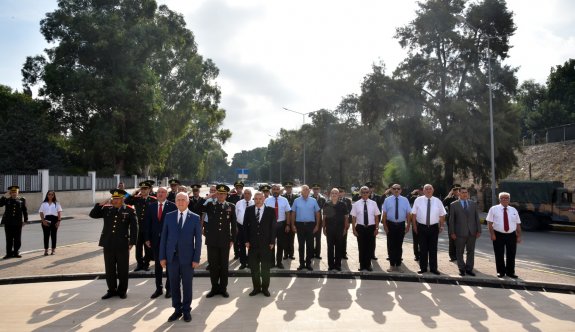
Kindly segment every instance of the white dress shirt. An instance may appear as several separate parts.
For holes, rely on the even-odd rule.
[[[247,201],[244,199],[242,199],[235,204],[236,208],[236,215],[237,223],[241,225],[243,225],[244,221],[244,217],[245,211],[248,206],[254,205],[254,200]]]
[[[43,202],[40,207],[38,212],[44,214],[44,216],[51,215],[57,216],[59,211],[60,213],[62,210],[61,206],[58,202],[49,204],[48,202]]]
[[[277,222],[281,222],[286,220],[286,212],[292,211],[289,202],[286,198],[282,196],[278,196],[277,198],[278,202],[278,215]],[[275,211],[275,206],[276,198],[277,197],[271,196],[264,201],[264,205],[270,207],[272,207]]]
[[[491,207],[486,218],[486,222],[491,222],[494,230],[501,233],[511,233],[517,230],[517,224],[521,224],[521,223],[518,211],[512,206],[507,206],[507,209],[509,228],[507,232],[504,229],[504,214],[503,205],[499,204]]]
[[[365,200],[361,199],[353,203],[351,212],[350,214],[356,218],[356,225],[364,226],[364,210]],[[375,218],[380,216],[380,211],[378,206],[376,202],[370,199],[367,199],[368,225],[375,225]]]
[[[419,224],[426,225],[427,210],[428,198],[425,196],[419,196],[414,201],[412,209],[412,213],[416,215],[416,219]],[[443,202],[438,198],[433,196],[431,197],[430,218],[430,226],[439,223],[440,217],[446,215],[446,211],[443,205]]]

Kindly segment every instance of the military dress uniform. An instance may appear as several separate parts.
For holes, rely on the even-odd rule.
[[[138,229],[135,256],[138,265],[134,271],[147,270],[149,269],[150,261],[153,260],[153,250],[145,245],[145,237],[144,233],[145,229],[144,222],[146,209],[149,204],[157,201],[156,197],[149,195],[145,198],[132,195],[124,200],[127,205],[133,205],[136,211]],[[140,188],[151,188],[151,187],[148,181],[140,182]]]
[[[175,179],[170,179],[168,182],[171,188],[171,191],[168,193],[167,200],[172,202],[175,203],[175,199],[178,192],[177,187],[181,184],[179,180]],[[172,185],[177,185],[176,187],[172,187]]]
[[[130,246],[135,245],[137,241],[137,236],[138,228],[135,211],[132,207],[123,204],[119,209],[107,204],[105,205],[96,204],[89,214],[91,218],[104,218],[104,223],[103,228],[99,242],[99,246],[103,247],[105,266],[106,280],[108,291],[102,298],[105,299],[117,295],[125,299],[128,286],[129,264],[129,256]],[[111,191],[113,198],[117,198],[124,197],[125,191],[117,189]]]
[[[236,205],[238,201],[239,201],[243,198],[243,194],[238,194],[237,191],[236,192],[230,193],[227,198],[226,201],[227,201]],[[239,245],[240,245],[238,240],[236,237],[236,240],[234,244],[234,260],[239,258],[240,256],[240,250]],[[242,181],[238,180],[239,181],[234,182],[234,186],[237,190],[238,187],[244,188],[244,184]]]
[[[287,237],[286,246],[283,259],[295,259],[294,254],[294,249],[295,233],[291,230],[291,226],[289,233],[288,231]],[[299,197],[299,195],[291,193],[292,194],[283,194],[282,196],[286,198],[288,201],[291,208],[295,199]],[[293,187],[293,182],[288,181],[283,183],[284,188],[285,187]]]
[[[208,254],[208,262],[210,269],[210,276],[212,288],[208,296],[209,297],[219,294],[228,297],[227,289],[228,281],[229,258],[230,244],[235,241],[237,233],[237,223],[234,204],[226,201],[222,202],[215,200],[207,203],[205,209],[209,222],[205,223],[205,235]],[[228,193],[230,187],[223,185],[216,186],[218,193]]]
[[[189,199],[188,209],[194,213],[200,216],[202,215],[204,208],[205,198],[198,196],[199,197],[193,196],[192,195]],[[199,191],[201,187],[201,185],[197,184],[193,184],[191,187],[193,192]]]
[[[19,196],[15,198],[2,196],[0,199],[0,207],[5,206],[5,210],[0,224],[4,225],[6,240],[6,254],[2,259],[15,258],[21,258],[19,252],[21,245],[21,237],[23,224],[28,222],[28,216],[25,197]],[[19,187],[17,186],[8,187],[8,191],[18,193]]]
[[[449,209],[452,203],[458,200],[458,196],[452,195],[447,197],[443,200],[444,209],[445,208],[447,213],[445,217],[446,223],[446,224],[449,228]],[[451,261],[456,261],[457,259],[455,241],[449,236],[448,235],[449,242],[448,249],[450,260]],[[457,191],[460,187],[459,185],[455,185],[452,187],[452,191],[457,189]]]

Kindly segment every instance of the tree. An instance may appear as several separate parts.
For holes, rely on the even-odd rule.
[[[57,9],[41,21],[41,31],[47,41],[57,45],[46,50],[46,56],[28,57],[23,69],[25,87],[43,83],[38,92],[51,101],[70,144],[71,150],[86,168],[118,173],[147,173],[154,167],[162,170],[175,143],[186,137],[190,138],[204,118],[221,111],[217,107],[220,97],[220,90],[213,82],[219,73],[215,64],[199,54],[192,32],[186,29],[183,17],[164,6],[157,7],[155,0],[59,0]],[[217,129],[221,122],[213,121],[204,129],[215,140],[220,134]]]

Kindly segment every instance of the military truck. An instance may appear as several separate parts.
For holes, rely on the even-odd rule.
[[[510,180],[506,181],[501,181],[499,185],[499,192],[506,192],[510,193],[511,199],[510,205],[514,206],[519,212],[522,224],[521,225],[522,229],[528,231],[534,231],[547,228],[552,224],[560,224],[575,225],[575,205],[573,201],[573,192],[564,187],[564,183],[557,181],[517,181]]]

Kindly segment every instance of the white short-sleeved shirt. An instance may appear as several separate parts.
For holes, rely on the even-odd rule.
[[[414,201],[412,209],[412,213],[416,215],[416,219],[419,224],[426,225],[427,210],[428,198],[425,196],[419,196]],[[431,197],[430,218],[430,225],[438,224],[440,217],[446,215],[446,211],[441,200],[434,196]]]
[[[290,212],[291,208],[288,200],[284,197],[280,195],[280,196],[277,197],[278,205],[278,215],[277,222],[281,222],[286,220],[286,212]],[[276,197],[272,196],[269,196],[264,202],[265,206],[272,207],[275,211],[275,207]]]
[[[236,208],[236,215],[237,223],[241,225],[243,225],[244,217],[246,208],[249,206],[254,205],[254,200],[252,200],[246,201],[245,199],[241,199],[235,204]]]
[[[356,225],[364,226],[364,206],[365,204],[363,198],[353,203],[350,215],[356,217]],[[382,215],[376,202],[368,198],[365,202],[367,202],[368,221],[368,225],[375,225],[375,220],[376,216]]]
[[[493,229],[498,232],[503,233],[511,233],[517,230],[517,224],[521,224],[521,223],[518,211],[512,206],[507,206],[507,210],[509,226],[509,230],[506,232],[504,229],[504,207],[500,204],[491,207],[486,218],[487,221],[493,223]]]
[[[38,212],[44,214],[44,216],[51,215],[57,216],[58,212],[62,212],[62,210],[61,206],[58,202],[49,204],[48,202],[43,202],[40,207]]]

